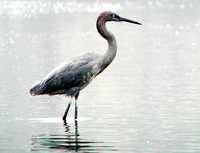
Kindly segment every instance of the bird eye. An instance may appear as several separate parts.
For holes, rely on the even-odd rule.
[[[113,14],[111,15],[114,20],[117,21],[119,20],[119,16],[115,14]]]

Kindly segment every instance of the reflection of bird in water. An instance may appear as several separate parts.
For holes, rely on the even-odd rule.
[[[78,152],[78,151],[83,152],[97,152],[104,151],[102,152],[119,151],[113,146],[107,145],[103,142],[93,141],[86,139],[80,138],[80,134],[78,132],[78,122],[79,121],[75,120],[75,132],[72,132],[72,130],[68,124],[67,126],[67,123],[64,124],[65,130],[64,134],[58,134],[56,130],[56,134],[52,134],[48,135],[47,134],[33,135],[31,139],[32,143],[31,143],[33,147],[32,151],[45,152],[51,152],[53,151],[49,149],[64,150],[65,152],[69,152],[73,151]]]
[[[112,62],[116,54],[117,50],[117,45],[116,40],[114,36],[111,32],[107,30],[105,23],[108,21],[116,21],[118,22],[123,21],[127,22],[142,25],[138,22],[134,21],[121,17],[115,13],[108,11],[101,13],[97,20],[96,25],[98,31],[100,35],[108,41],[108,48],[105,54],[98,54],[93,52],[84,54],[73,58],[63,63],[51,71],[43,80],[36,83],[30,90],[30,94],[34,96],[39,95],[47,94],[49,95],[64,94],[71,97],[67,108],[62,119],[66,122],[66,117],[70,107],[73,97],[75,97],[75,119],[77,119],[77,101],[79,94],[80,90],[84,88],[98,75]]]

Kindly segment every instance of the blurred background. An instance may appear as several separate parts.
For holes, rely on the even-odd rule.
[[[200,76],[199,52],[200,18],[200,1],[196,0],[167,0],[163,1],[159,0],[126,0],[122,1],[110,0],[96,1],[86,0],[31,0],[27,1],[19,0],[1,0],[0,5],[0,120],[0,152],[29,152],[33,151],[44,152],[110,152],[114,151],[125,152],[200,152]],[[98,33],[96,29],[96,20],[99,14],[107,10],[113,11],[124,17],[140,22],[142,26],[126,23],[108,22],[107,27],[116,37],[118,44],[118,53],[112,64],[87,87],[80,93],[78,104],[78,121],[74,123],[74,104],[70,110],[68,117],[67,125],[63,125],[61,120],[67,105],[69,98],[62,96],[44,96],[30,97],[29,90],[36,81],[40,80],[59,64],[72,57],[87,52],[94,51],[103,54],[107,48],[107,43]]]

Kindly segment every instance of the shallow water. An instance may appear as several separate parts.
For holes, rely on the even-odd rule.
[[[199,61],[200,55],[199,50],[200,20],[199,9],[200,5],[199,1],[153,1],[130,1],[125,1],[50,1],[0,1],[0,49],[0,68],[2,72],[0,76],[0,152],[112,152],[196,152],[200,152],[200,93],[200,70]],[[78,121],[74,123],[74,105],[70,110],[68,117],[67,124],[63,124],[61,118],[70,99],[63,96],[44,96],[30,97],[29,92],[30,87],[37,81],[41,79],[56,66],[69,58],[89,51],[104,52],[107,47],[107,42],[98,35],[95,26],[96,19],[100,13],[106,10],[112,10],[125,17],[141,22],[142,26],[134,25],[127,23],[107,23],[108,28],[115,34],[118,44],[118,53],[112,64],[86,88],[80,94],[78,102]]]

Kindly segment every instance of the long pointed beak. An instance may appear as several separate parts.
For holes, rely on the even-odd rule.
[[[143,24],[140,23],[129,19],[123,18],[125,17],[120,17],[120,20],[118,21],[123,21],[136,24],[141,25]]]

